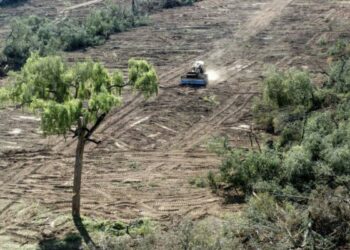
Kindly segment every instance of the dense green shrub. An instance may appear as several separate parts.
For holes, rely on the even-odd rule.
[[[282,173],[281,180],[285,180],[289,184],[296,188],[300,191],[310,191],[313,187],[313,183],[315,179],[314,173],[313,169],[314,165],[311,158],[312,156],[308,150],[302,146],[293,146],[289,151],[285,153],[284,158],[282,166]]]
[[[59,38],[60,48],[65,51],[72,51],[87,47],[88,46],[93,45],[89,36],[85,28],[77,24],[73,21],[67,21],[63,23],[62,24],[59,29]]]
[[[247,207],[241,218],[244,223],[236,224],[239,234],[233,234],[242,249],[339,249],[350,245],[350,208],[349,204],[350,182],[350,104],[348,92],[350,89],[348,85],[350,49],[348,44],[340,42],[330,49],[331,58],[328,83],[322,88],[314,88],[307,73],[294,70],[283,72],[271,71],[264,82],[264,90],[262,98],[256,101],[253,110],[256,121],[266,128],[271,127],[271,131],[277,135],[271,148],[262,148],[261,152],[233,149],[227,143],[223,146],[212,144],[221,150],[215,150],[223,159],[219,173],[208,175],[210,186],[216,191],[225,184],[241,190],[249,201]]]
[[[309,193],[318,185],[322,185],[326,184],[331,187],[335,187],[340,183],[346,183],[350,174],[350,123],[346,121],[335,120],[336,116],[332,112],[316,113],[310,116],[305,125],[303,138],[299,133],[298,126],[293,123],[286,123],[291,127],[291,131],[288,131],[290,127],[286,127],[281,134],[279,141],[278,147],[273,150],[269,149],[263,149],[262,152],[251,151],[235,150],[226,145],[220,147],[218,143],[225,143],[221,140],[211,145],[221,149],[217,150],[224,159],[220,169],[220,177],[210,176],[210,186],[215,187],[215,179],[220,180],[230,184],[234,187],[240,189],[248,194],[257,189],[264,190],[268,190],[274,193],[279,193],[287,186],[293,187],[299,192],[305,192]],[[291,144],[286,148],[281,142],[287,143],[295,141],[296,135],[300,145],[295,145]]]
[[[0,7],[6,6],[9,5],[16,4],[21,2],[25,2],[28,0],[0,0]]]
[[[330,73],[329,85],[334,87],[336,92],[343,93],[347,93],[350,89],[350,60],[348,59],[346,60],[340,60],[332,63],[331,65],[329,75]]]
[[[301,141],[302,139],[303,133],[302,129],[304,121],[297,121],[296,122],[292,122],[285,124],[280,134],[279,141],[279,146],[284,147],[290,146],[295,142]]]
[[[6,41],[6,43],[2,52],[5,58],[6,63],[10,69],[17,69],[21,67],[26,61],[32,51],[37,51],[41,54],[49,54],[57,50],[59,45],[56,39],[56,31],[54,30],[52,25],[47,19],[34,16],[30,16],[30,17],[22,19],[16,19],[12,21],[11,26],[11,32],[9,36]]]
[[[350,209],[347,203],[350,194],[343,189],[332,190],[327,188],[318,187],[310,196],[305,204],[299,205],[286,201],[280,201],[267,193],[260,193],[250,198],[246,207],[239,212],[218,218],[208,217],[204,219],[195,221],[185,219],[177,225],[164,232],[156,232],[150,241],[145,238],[132,244],[129,237],[129,244],[119,244],[120,248],[114,245],[108,249],[148,249],[191,250],[220,250],[243,249],[268,249],[278,250],[301,249],[342,249],[350,239]]]
[[[245,193],[250,193],[253,191],[253,187],[256,182],[264,180],[272,180],[279,175],[279,167],[281,163],[279,156],[270,151],[265,151],[262,153],[251,151],[247,152],[240,150],[235,150],[226,158],[225,158],[220,169],[222,180],[231,184],[235,187],[242,189]]]
[[[146,23],[144,19],[140,17],[133,14],[131,10],[130,10],[113,5],[108,8],[100,9],[92,12],[87,18],[84,24],[86,31],[88,35],[92,40],[92,44],[98,44],[103,39],[107,39],[111,34],[121,32],[135,26],[145,25]]]
[[[335,120],[340,120],[346,121],[348,122],[350,118],[350,111],[349,113],[350,107],[350,100],[345,100],[339,104],[336,108],[335,116]]]
[[[329,49],[330,63],[329,78],[327,86],[334,89],[337,93],[347,93],[350,89],[350,44],[344,40],[340,40],[333,46]]]
[[[321,88],[322,89],[317,89],[314,94],[314,96],[313,109],[316,110],[322,108],[323,108],[333,107],[337,105],[341,102],[340,98],[341,99],[338,95],[333,89]]]
[[[269,71],[263,83],[263,96],[261,99],[255,100],[253,107],[253,112],[256,123],[262,128],[271,133],[275,133],[279,134],[285,127],[287,123],[303,120],[307,112],[314,106],[317,99],[315,99],[315,90],[311,83],[310,77],[307,72],[292,69],[288,71],[281,72],[274,69]],[[288,134],[287,130],[284,134]]]
[[[278,112],[276,111],[274,106],[272,104],[264,102],[263,101],[259,99],[255,99],[253,103],[252,111],[254,118],[254,120],[258,127],[268,132],[269,133],[274,133],[274,127],[273,122],[274,118]]]
[[[5,67],[12,69],[17,69],[24,65],[31,52],[37,52],[42,56],[52,54],[59,50],[71,51],[103,43],[111,34],[121,32],[136,26],[144,25],[147,23],[144,16],[134,15],[130,10],[114,5],[106,5],[105,7],[92,11],[85,20],[79,22],[72,20],[65,20],[58,22],[36,16],[32,16],[13,20],[10,27],[11,31],[7,39],[0,57],[0,73],[6,71]]]
[[[293,69],[285,72],[280,72],[276,70],[273,70],[269,72],[264,82],[263,100],[267,103],[271,103],[272,105],[280,108],[283,107],[293,105],[302,105],[308,107],[312,105],[312,103],[314,92],[309,75],[306,72]]]

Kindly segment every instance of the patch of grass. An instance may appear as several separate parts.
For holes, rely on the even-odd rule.
[[[13,237],[8,236],[4,235],[0,235],[0,245],[1,249],[8,250],[6,249],[13,250],[37,250],[37,244],[35,243],[28,243],[23,245],[23,244],[14,241]]]
[[[144,219],[140,219],[133,221],[128,224],[120,221],[114,221],[98,219],[94,219],[86,217],[83,218],[83,223],[88,231],[92,234],[97,233],[101,233],[106,234],[112,236],[122,236],[127,234],[133,236],[144,236],[152,232],[154,225],[150,220],[146,218]]]
[[[217,96],[215,95],[207,95],[209,96],[205,96],[204,95],[203,100],[211,106],[217,106],[221,103],[217,100]]]
[[[160,187],[160,185],[156,182],[151,182],[147,184],[151,187]]]
[[[83,218],[83,223],[86,227],[87,230],[92,233],[97,232],[101,233],[106,233],[111,235],[118,236],[125,235],[127,230],[127,226],[125,223],[117,221],[100,220],[96,220],[86,217]]]
[[[206,178],[198,176],[193,178],[192,177],[189,181],[189,185],[190,184],[196,187],[200,188],[204,188],[208,186],[208,182]]]
[[[135,170],[139,169],[140,167],[139,163],[135,161],[130,161],[128,165],[129,168]]]

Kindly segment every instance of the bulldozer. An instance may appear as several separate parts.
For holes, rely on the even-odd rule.
[[[183,86],[201,87],[205,87],[208,83],[208,76],[205,71],[204,61],[196,61],[192,66],[191,71],[187,72],[186,75],[181,76],[180,85]]]

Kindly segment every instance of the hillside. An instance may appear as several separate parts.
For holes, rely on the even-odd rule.
[[[125,71],[130,57],[145,58],[155,66],[160,78],[160,90],[157,97],[145,102],[140,95],[126,94],[123,106],[113,111],[97,132],[97,137],[103,141],[100,145],[89,144],[87,148],[82,191],[82,214],[90,217],[120,220],[126,222],[142,217],[146,217],[158,222],[162,228],[170,228],[186,217],[194,220],[210,216],[218,217],[223,214],[241,210],[245,205],[241,203],[229,203],[206,188],[198,188],[190,183],[192,179],[206,177],[209,170],[217,171],[220,161],[219,157],[207,151],[207,140],[219,135],[228,135],[230,144],[238,148],[250,148],[251,144],[247,130],[253,123],[251,111],[253,99],[261,94],[261,82],[267,65],[271,64],[282,69],[296,67],[310,70],[316,85],[322,81],[326,60],[323,48],[318,45],[322,39],[330,43],[340,38],[349,38],[350,5],[347,1],[311,0],[203,0],[191,6],[155,11],[150,17],[150,25],[136,28],[111,36],[105,44],[74,52],[63,52],[64,57],[70,62],[80,61],[86,58],[102,61],[109,69],[119,68]],[[2,173],[0,177],[1,192],[0,203],[0,244],[32,244],[41,240],[43,232],[63,234],[70,229],[57,223],[53,227],[51,222],[64,213],[69,215],[75,142],[70,138],[42,137],[38,118],[11,107],[0,110],[0,167]],[[53,19],[71,16],[81,18],[90,9],[104,1],[90,1],[85,4],[80,1],[47,1],[31,0],[22,5],[0,9],[0,38],[4,40],[8,32],[9,17],[33,13],[47,16]],[[179,88],[178,83],[181,75],[186,71],[193,61],[198,59],[205,61],[214,78],[206,89]],[[25,208],[33,204],[46,215],[36,221],[37,214],[26,213]],[[9,80],[3,77],[0,82],[3,86]],[[16,219],[19,214],[23,219]]]

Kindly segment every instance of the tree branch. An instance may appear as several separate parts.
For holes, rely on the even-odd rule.
[[[79,134],[79,133],[78,129],[73,130],[73,129],[68,130],[74,134],[72,137],[73,138],[77,137]],[[88,134],[90,131],[88,128],[85,127],[81,129],[87,131]]]
[[[86,133],[85,139],[89,139],[91,135],[92,135],[102,122],[106,116],[106,113],[104,113],[98,117],[95,123],[91,128],[90,130],[89,128],[87,135]]]
[[[128,82],[121,85],[116,84],[114,85],[109,86],[108,90],[109,88],[109,90],[113,88],[121,88],[125,87],[132,84],[131,83],[129,80]]]
[[[99,144],[103,142],[100,140],[97,141],[97,140],[89,138],[86,138],[87,141],[94,143],[97,145],[99,145]]]
[[[69,131],[73,133],[74,135],[73,134],[72,138],[75,138],[78,134],[77,128],[76,130],[70,129]]]
[[[92,129],[85,128],[87,127],[81,128],[87,132],[87,135],[86,133],[85,138],[86,140],[94,143],[97,144],[101,143],[101,141],[97,141],[92,139],[90,139],[90,137],[95,131],[97,129],[104,119],[106,115],[106,113],[104,113],[98,117],[95,123],[91,128]],[[78,129],[70,129],[69,131],[74,134],[73,135],[72,138],[76,138],[79,134],[79,133]]]

